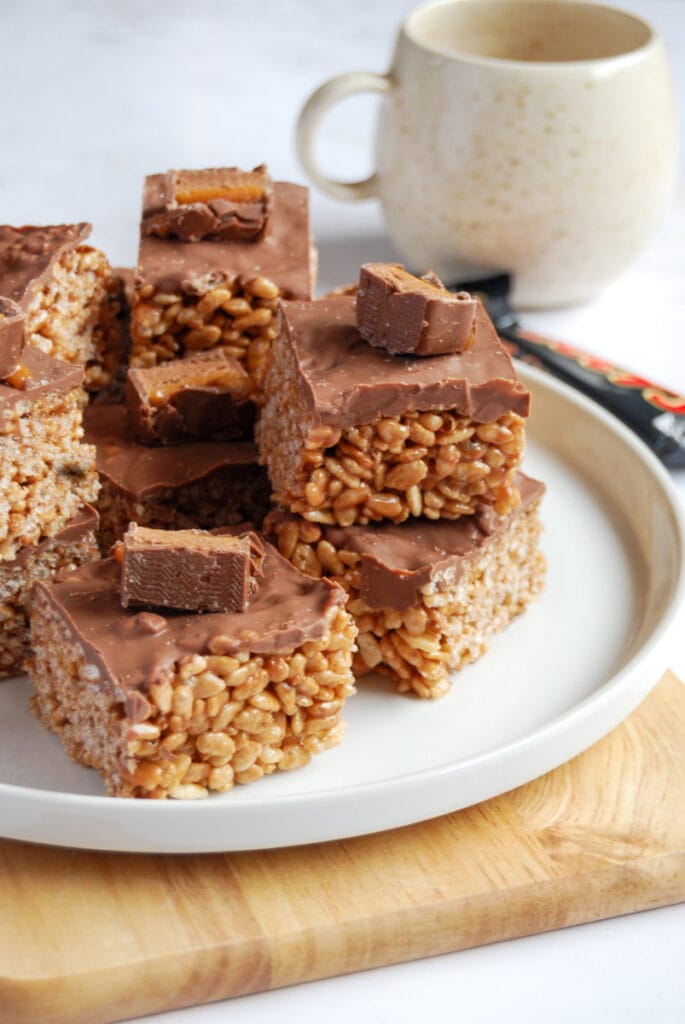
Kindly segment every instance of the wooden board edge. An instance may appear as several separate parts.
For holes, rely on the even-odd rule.
[[[56,978],[0,978],[0,1002],[3,1024],[107,1024],[137,1017],[452,952],[669,905],[685,901],[685,850],[612,866],[575,876],[522,886],[509,892],[506,918],[503,922],[497,892],[455,901],[437,902],[429,916],[425,906],[391,912],[374,920],[335,924],[307,933],[285,934],[274,940],[258,939],[237,951],[231,942],[182,957],[177,955]],[[397,934],[407,937],[398,945]]]

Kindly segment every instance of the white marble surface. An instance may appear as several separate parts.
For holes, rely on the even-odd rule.
[[[93,0],[1,0],[0,19],[3,43],[0,65],[0,223],[94,221],[94,239],[117,264],[133,263],[142,175],[172,166],[252,165],[265,159],[276,177],[303,181],[294,153],[293,130],[296,113],[309,92],[331,74],[353,69],[386,70],[398,21],[414,5],[406,0],[319,0],[317,4],[302,0]],[[421,1016],[480,1024],[590,1021],[622,1024],[682,1021],[685,992],[682,970],[683,908],[670,908],[451,955],[148,1018],[158,1024],[215,1024],[297,1019],[301,1022],[409,1021]],[[682,179],[677,199],[661,230],[635,266],[593,303],[569,310],[520,314],[525,325],[577,344],[685,393],[685,186]],[[392,256],[375,202],[345,205],[315,193],[312,197],[313,223],[321,254],[321,289],[353,278],[361,260]],[[371,169],[370,139],[374,100],[354,99],[325,121],[320,150],[326,169],[342,178],[361,177]],[[681,0],[625,0],[623,7],[650,19],[664,33],[675,77],[682,122],[685,109],[685,2]],[[674,665],[685,677],[685,649],[674,652]],[[673,477],[685,503],[685,472]]]

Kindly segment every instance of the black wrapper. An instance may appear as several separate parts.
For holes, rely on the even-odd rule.
[[[685,468],[685,396],[673,392],[570,345],[520,329],[508,300],[510,279],[508,275],[498,275],[490,278],[451,285],[452,290],[466,290],[477,293],[484,303],[510,355],[543,368],[596,401],[636,432],[667,467]]]

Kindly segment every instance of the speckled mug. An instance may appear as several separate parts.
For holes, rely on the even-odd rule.
[[[331,79],[313,94],[300,115],[297,131],[298,156],[313,182],[336,198],[380,198],[388,232],[407,264],[416,269],[432,268],[447,281],[504,270],[514,274],[514,302],[519,306],[538,308],[577,303],[592,297],[620,274],[647,243],[671,197],[676,175],[677,137],[674,100],[664,47],[653,28],[641,19],[617,9],[571,0],[451,0],[416,9],[401,26],[392,66],[387,75],[354,72]],[[377,125],[375,173],[363,182],[346,183],[329,180],[320,170],[313,155],[314,136],[325,111],[344,97],[368,90],[384,95]]]

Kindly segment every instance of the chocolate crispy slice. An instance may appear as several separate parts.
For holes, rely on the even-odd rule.
[[[261,275],[275,283],[282,294],[294,298],[308,298],[312,296],[315,271],[311,250],[312,245],[309,218],[308,193],[305,187],[286,182],[274,182],[273,209],[262,237],[247,243],[234,242],[220,245],[217,240],[205,237],[189,245],[171,235],[164,239],[146,232],[145,221],[164,205],[166,193],[166,175],[157,174],[146,177],[143,200],[143,221],[136,278],[137,290],[151,285],[157,293],[202,295],[225,280],[249,281]]]
[[[323,527],[323,535],[335,548],[353,551],[359,558],[358,570],[360,595],[368,607],[374,610],[386,609],[405,611],[420,602],[422,588],[431,583],[440,591],[440,580],[449,569],[458,576],[467,560],[477,557],[488,538],[505,533],[513,520],[511,516],[499,516],[486,506],[474,514],[455,521],[443,520],[414,520],[398,525],[391,523],[374,524],[363,527]],[[543,483],[518,472],[517,485],[521,494],[521,503],[513,516],[522,515],[539,503],[546,491]]]
[[[339,582],[349,594],[348,606],[359,628],[354,666],[359,676],[374,669],[393,678],[400,692],[412,691],[421,697],[434,699],[447,693],[451,683],[450,673],[476,660],[486,651],[490,638],[509,624],[544,588],[546,562],[539,545],[542,529],[539,508],[545,485],[519,473],[516,482],[522,501],[516,510],[502,517],[483,505],[472,515],[455,520],[417,518],[398,524],[388,522],[346,527],[309,522],[281,509],[272,509],[264,523],[264,534],[290,559],[313,577],[325,576]]]
[[[32,637],[35,654],[30,667],[35,693],[31,705],[45,726],[58,734],[72,758],[101,772],[111,796],[194,799],[252,782],[278,770],[291,770],[307,764],[311,757],[338,744],[344,735],[343,704],[355,689],[350,668],[356,631],[345,609],[345,591],[330,580],[314,580],[288,564],[269,543],[264,545],[263,577],[246,613],[123,608],[120,599],[121,566],[111,557],[38,585],[32,605]]]
[[[52,537],[75,514],[83,501],[93,502],[98,491],[93,448],[82,443],[82,401],[80,389],[84,375],[81,368],[53,358],[37,348],[28,346],[22,351],[20,368],[0,386],[0,560],[13,559],[24,546],[37,543],[44,536]]]
[[[347,525],[387,519],[402,523],[409,515],[452,519],[474,512],[478,504],[491,504],[500,515],[513,510],[520,500],[512,479],[524,449],[524,418],[529,412],[530,396],[518,377],[483,307],[477,303],[473,345],[465,351],[426,358],[394,355],[366,343],[356,327],[355,299],[350,296],[305,302],[281,302],[281,330],[274,342],[271,365],[264,380],[265,399],[255,432],[261,459],[268,469],[276,503],[317,522]]]
[[[178,446],[154,447],[142,445],[133,438],[127,420],[125,407],[119,405],[90,405],[83,416],[86,442],[97,446],[97,468],[103,479],[139,502],[176,492],[179,488],[201,482],[223,468],[234,470],[235,486],[257,470],[257,450],[253,443],[245,441],[197,441]],[[265,474],[260,470],[260,478]]]
[[[318,525],[319,537],[336,551],[352,552],[357,559],[353,575],[356,595],[362,598],[367,609],[404,612],[420,603],[422,589],[431,584],[438,591],[444,590],[444,576],[449,571],[457,578],[469,560],[477,557],[489,538],[505,535],[515,516],[522,516],[539,504],[545,492],[544,484],[520,472],[516,478],[522,502],[515,512],[507,516],[499,516],[488,506],[481,507],[474,515],[455,520],[412,519],[399,525],[389,522],[344,527],[333,525]],[[284,530],[291,532],[301,522],[298,517],[282,509],[272,509],[263,524],[266,538],[277,544]],[[307,564],[305,570],[316,576],[323,574],[335,578],[335,573],[324,570],[322,564]]]

